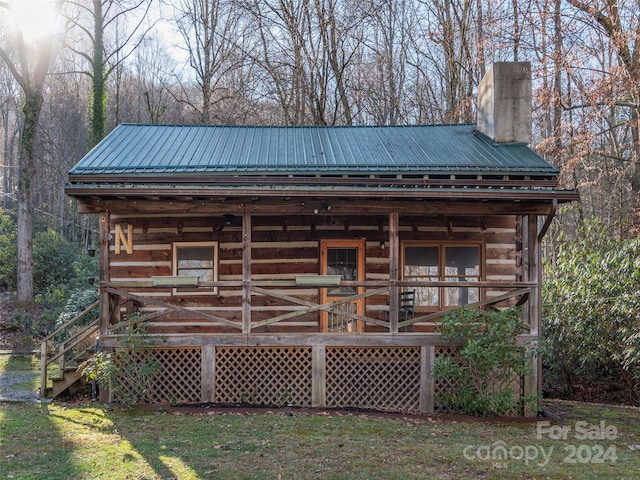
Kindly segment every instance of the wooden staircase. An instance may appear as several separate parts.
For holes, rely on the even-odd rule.
[[[41,344],[41,385],[40,394],[41,398],[54,398],[64,393],[74,394],[87,383],[78,367],[84,361],[91,357],[95,351],[99,327],[98,318],[86,322],[92,311],[99,305],[97,301],[45,338]],[[51,376],[51,370],[56,371],[56,376]],[[81,320],[86,320],[81,327]],[[55,341],[61,337],[65,340]]]
[[[82,373],[77,367],[66,367],[62,372],[62,377],[55,377],[51,378],[53,385],[45,390],[47,397],[54,398],[66,392],[73,394],[75,393],[86,384],[86,382]]]

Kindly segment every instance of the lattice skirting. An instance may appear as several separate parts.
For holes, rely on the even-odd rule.
[[[446,404],[443,400],[449,394],[456,391],[457,387],[456,383],[451,379],[441,379],[434,382],[434,412],[439,413],[459,413],[457,410]],[[458,352],[455,348],[444,346],[444,347],[435,347],[435,358],[451,358],[454,363]]]
[[[369,347],[337,347],[326,349],[326,383],[327,407],[356,407],[390,411],[418,411],[420,404],[420,347],[373,348]]]
[[[258,405],[282,405],[311,406],[312,368],[312,349],[308,347],[217,347],[215,358],[215,402],[224,404],[247,403]]]
[[[116,349],[114,357],[116,364],[121,373],[112,386],[113,401],[121,401],[126,400],[133,403],[167,404],[194,403],[200,402],[201,396],[201,384],[200,380],[201,364],[201,352],[199,347],[192,348],[149,348],[132,350],[124,349]]]
[[[430,348],[432,360],[426,361],[421,347],[322,347],[314,354],[314,347],[227,347],[217,346],[213,356],[204,355],[200,347],[126,349],[116,349],[114,358],[123,373],[112,386],[112,400],[142,403],[165,404],[197,403],[211,401],[220,404],[247,404],[273,406],[288,405],[306,407],[316,406],[365,408],[386,411],[415,412],[432,408],[435,413],[457,413],[443,400],[459,387],[450,379],[434,381],[430,368],[434,358],[445,357],[456,358],[456,348],[439,346]],[[212,392],[210,397],[203,397],[203,392]],[[428,397],[433,403],[428,407]],[[145,371],[151,375],[140,375]]]

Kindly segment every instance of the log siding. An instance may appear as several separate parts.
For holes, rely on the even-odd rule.
[[[382,281],[390,279],[389,263],[390,245],[388,219],[384,216],[339,217],[297,216],[283,222],[283,217],[257,216],[251,220],[251,281],[293,281],[296,275],[319,273],[319,239],[365,239],[365,281]],[[172,276],[172,242],[218,242],[218,278],[220,282],[243,282],[242,226],[231,226],[217,232],[218,219],[186,216],[114,216],[110,218],[109,231],[108,282],[112,283],[150,280],[154,276]],[[400,216],[398,232],[400,245],[407,241],[479,244],[483,246],[483,280],[513,282],[522,277],[519,259],[517,227],[519,220],[516,216],[497,215],[484,217]],[[129,288],[131,292],[142,297],[153,297],[189,310],[196,310],[223,317],[234,322],[242,322],[242,287],[220,287],[216,295],[192,295],[188,298],[172,292],[172,288]],[[220,323],[185,317],[184,313],[178,318],[162,318],[152,322],[154,331],[166,333],[230,333],[229,327]],[[251,321],[255,324],[268,318],[306,308],[271,296],[256,294],[251,297]],[[256,333],[319,332],[319,311],[256,328]],[[115,225],[133,225],[133,254],[115,253]],[[388,293],[366,298],[366,314],[374,318],[382,319],[391,302]],[[283,288],[273,289],[273,294],[294,296],[303,301],[318,303],[318,288]],[[431,322],[422,322],[415,325],[415,331],[431,331]],[[139,309],[146,313],[158,312],[158,307],[144,306]],[[367,325],[365,331],[374,332],[383,330],[375,325]],[[487,297],[501,295],[503,290],[486,291]],[[122,314],[130,307],[123,305]]]

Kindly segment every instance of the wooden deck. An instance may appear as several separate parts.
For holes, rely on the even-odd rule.
[[[107,351],[122,351],[122,340],[127,337],[118,331],[133,311],[146,311],[145,319],[151,332],[173,316],[181,320],[175,324],[203,330],[194,332],[146,333],[144,348],[132,355],[152,356],[162,369],[154,380],[153,403],[201,403],[277,405],[286,404],[311,407],[355,407],[394,411],[410,411],[427,413],[449,411],[438,399],[449,389],[456,389],[456,384],[434,382],[432,367],[435,358],[445,355],[456,356],[451,346],[437,331],[438,319],[450,311],[435,312],[397,323],[394,331],[376,316],[360,315],[342,309],[341,313],[366,324],[363,333],[280,332],[276,333],[260,332],[261,328],[321,310],[332,311],[348,301],[342,300],[320,304],[280,293],[283,288],[305,290],[294,282],[217,282],[220,288],[243,288],[251,291],[251,296],[270,296],[293,303],[297,310],[258,321],[235,321],[189,308],[184,308],[150,297],[129,293],[125,289],[151,289],[148,283],[130,282],[126,284],[103,284],[101,288],[113,309],[99,341],[99,349]],[[467,306],[473,308],[524,303],[525,318],[529,299],[536,296],[537,287],[530,283],[473,282],[473,286],[495,293],[488,298]],[[388,296],[393,289],[410,286],[408,282],[352,282],[364,288],[363,298]],[[537,378],[533,375],[523,382],[523,395],[536,392]],[[534,344],[538,337],[525,329],[519,339],[522,345]],[[427,325],[431,327],[430,331],[398,332],[404,325]],[[212,325],[222,328],[231,328],[231,332],[206,332]],[[128,381],[133,393],[134,380],[124,378],[125,391]],[[103,396],[104,401],[118,400],[117,396]],[[441,282],[440,288],[452,287],[452,282]],[[379,331],[367,331],[371,326]]]

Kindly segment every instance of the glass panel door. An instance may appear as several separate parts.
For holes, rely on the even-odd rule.
[[[322,240],[321,245],[321,275],[340,275],[342,281],[364,281],[364,240]],[[364,299],[341,303],[334,306],[329,312],[321,311],[321,327],[324,332],[342,332],[351,333],[363,331],[363,324],[349,315],[355,314],[364,315]],[[320,289],[320,303],[329,303],[341,300],[364,291],[363,287],[341,285],[337,287]]]

